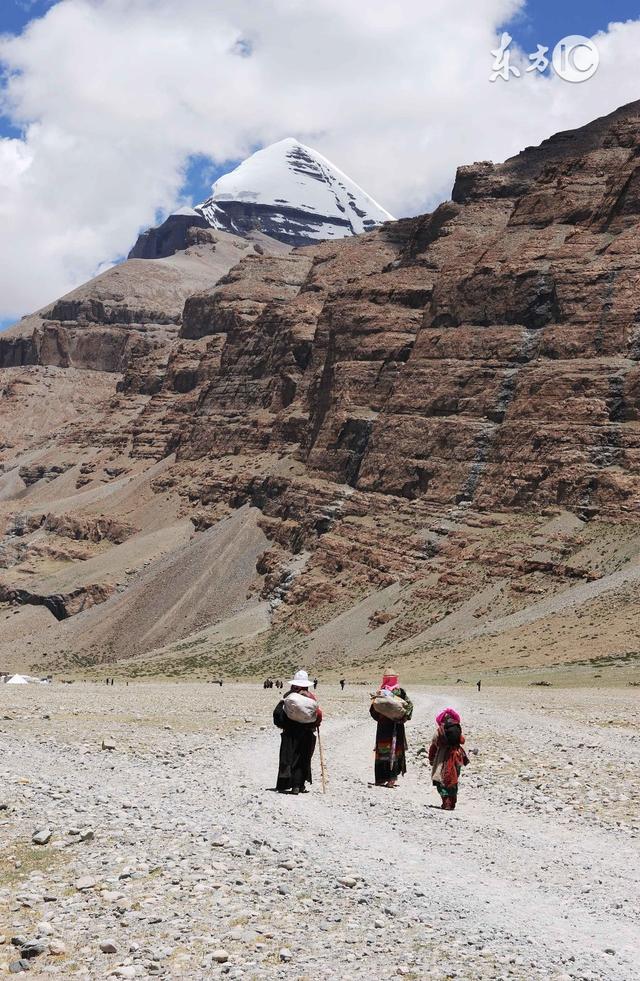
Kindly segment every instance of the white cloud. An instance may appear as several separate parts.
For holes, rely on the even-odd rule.
[[[561,129],[579,125],[635,97],[640,23],[614,25],[598,39],[603,62],[597,75],[583,86],[531,75],[491,85],[488,80],[497,27],[524,5],[524,0],[409,0],[396,5],[382,0],[148,0],[62,0],[18,38],[0,38],[0,58],[9,74],[3,97],[5,112],[25,131],[23,140],[0,139],[0,318],[34,309],[90,277],[100,264],[128,251],[140,226],[152,223],[157,209],[171,209],[179,200],[185,162],[191,154],[206,154],[219,161],[242,157],[256,146],[291,134],[318,148],[395,214],[419,212],[448,194],[457,164],[485,158],[500,159]]]

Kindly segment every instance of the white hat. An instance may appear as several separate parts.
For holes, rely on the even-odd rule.
[[[289,682],[290,686],[294,687],[303,688],[307,688],[311,687],[311,682],[308,676],[308,673],[304,670],[299,670],[295,675],[293,679]]]

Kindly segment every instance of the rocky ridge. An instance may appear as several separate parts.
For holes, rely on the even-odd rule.
[[[108,409],[66,425],[28,465],[57,466],[61,447],[76,454],[77,468],[29,488],[20,475],[33,440],[4,454],[0,499],[7,514],[63,500],[65,508],[120,516],[127,484],[145,488],[142,517],[130,502],[127,520],[146,534],[159,530],[154,504],[174,521],[189,519],[194,539],[245,507],[269,542],[246,584],[246,619],[218,633],[214,616],[193,643],[203,668],[231,661],[245,670],[305,657],[327,665],[348,656],[360,662],[402,656],[431,671],[474,665],[474,636],[510,630],[515,617],[548,622],[559,609],[580,609],[609,596],[620,622],[631,616],[627,586],[634,582],[640,558],[636,521],[640,502],[640,351],[637,328],[639,104],[635,103],[578,131],[560,135],[500,165],[482,163],[460,169],[451,199],[430,215],[395,222],[367,234],[267,256],[251,246],[217,283],[190,292],[175,319],[155,325],[151,343],[130,347],[138,328],[122,327],[128,349],[115,360],[95,358],[93,368],[118,371]],[[84,642],[96,659],[113,657],[102,619],[99,628],[90,611],[82,616]],[[131,628],[118,653],[145,654],[151,642]],[[633,655],[635,633],[625,649],[613,649],[604,629],[593,656]],[[517,642],[510,639],[500,661],[511,670],[522,666]],[[537,668],[547,664],[545,651],[524,653]],[[577,659],[576,648],[558,641],[565,657]],[[458,663],[446,651],[468,643]],[[64,647],[67,640],[51,631],[48,641]],[[81,308],[88,326],[93,297]],[[262,620],[263,603],[269,604],[269,631]],[[121,569],[119,579],[125,597],[129,582]],[[165,666],[180,659],[172,648]]]

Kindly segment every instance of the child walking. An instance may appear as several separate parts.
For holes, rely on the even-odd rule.
[[[469,759],[463,747],[465,740],[462,730],[460,716],[453,708],[446,708],[436,718],[437,729],[433,736],[429,750],[429,761],[432,766],[432,780],[442,800],[442,810],[455,810],[457,799],[459,778],[462,767],[468,765]]]

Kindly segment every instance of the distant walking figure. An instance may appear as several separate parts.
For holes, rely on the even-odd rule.
[[[371,716],[377,723],[375,750],[375,785],[396,788],[398,776],[406,774],[406,753],[407,745],[404,724],[412,718],[413,706],[405,690],[400,687],[397,673],[389,669],[384,674],[378,696],[374,696],[370,709]],[[394,711],[394,706],[400,705],[400,716],[395,718],[388,717],[384,714],[387,710],[384,704],[385,700],[393,703],[389,711]],[[406,703],[403,708],[397,699],[402,699]]]
[[[319,679],[315,678],[313,684],[314,691],[315,690],[317,690],[318,684],[318,680]]]
[[[281,740],[278,775],[276,789],[280,794],[290,790],[293,795],[308,792],[305,783],[312,783],[311,761],[316,745],[316,732],[322,721],[322,712],[317,702],[316,696],[310,690],[311,683],[306,672],[300,669],[290,683],[290,689],[276,707],[273,714],[274,724],[281,730]]]
[[[346,681],[344,680],[346,679],[341,679],[340,682],[341,689],[344,690]]]
[[[481,690],[482,681],[480,679],[477,683],[477,689],[479,693]]]
[[[458,786],[461,768],[470,762],[463,747],[465,742],[459,714],[453,708],[446,708],[436,718],[437,729],[433,736],[429,750],[429,761],[432,766],[432,780],[442,800],[441,808],[445,810],[454,810],[457,802]]]

